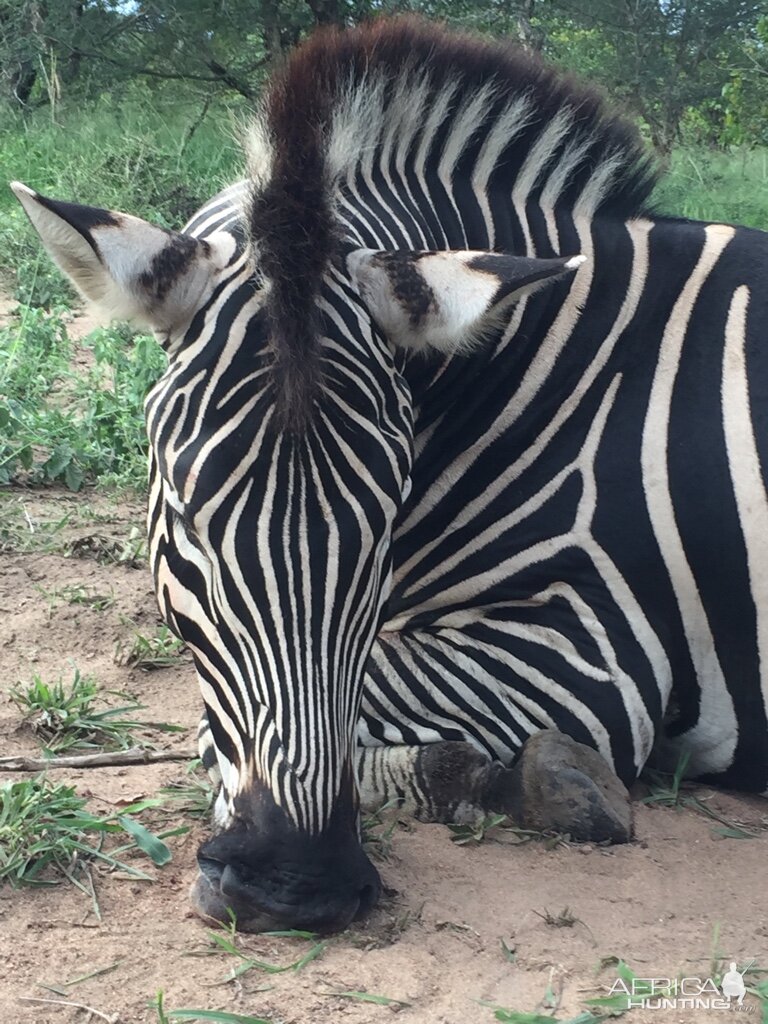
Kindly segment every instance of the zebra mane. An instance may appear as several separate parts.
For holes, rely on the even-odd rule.
[[[267,304],[274,354],[279,416],[286,427],[300,430],[311,417],[320,382],[317,298],[323,276],[343,238],[336,200],[345,181],[352,181],[364,164],[386,171],[395,135],[409,140],[405,163],[413,163],[421,137],[463,124],[461,150],[453,155],[451,181],[480,174],[485,185],[502,177],[507,202],[524,177],[525,198],[545,209],[570,209],[591,217],[598,211],[625,219],[641,213],[656,180],[653,165],[633,125],[610,111],[600,94],[521,49],[452,32],[415,16],[379,19],[350,30],[321,29],[292,54],[270,82],[248,140],[249,184],[245,221],[260,271],[270,282]],[[441,238],[432,238],[431,248],[503,248],[475,214],[455,208],[455,223],[441,224]]]

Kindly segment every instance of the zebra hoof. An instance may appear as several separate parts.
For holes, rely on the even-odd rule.
[[[522,827],[539,830],[553,830],[569,834],[576,841],[624,843],[632,838],[631,807],[627,790],[599,753],[555,730],[542,730],[525,743],[520,756],[513,768],[504,771],[506,795],[493,802],[505,804],[500,809],[511,815]],[[493,786],[498,792],[502,780],[498,775]]]

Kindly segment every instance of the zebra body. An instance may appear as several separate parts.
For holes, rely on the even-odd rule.
[[[508,766],[532,734],[552,728],[596,749],[624,783],[632,782],[651,755],[668,767],[685,753],[690,774],[759,792],[767,786],[766,659],[766,449],[761,283],[768,236],[747,229],[653,217],[645,204],[653,179],[636,136],[597,101],[533,61],[405,18],[310,40],[273,81],[250,139],[249,178],[207,203],[179,235],[165,235],[124,215],[74,209],[24,192],[19,195],[45,240],[49,217],[77,226],[65,246],[55,234],[50,249],[92,299],[122,309],[151,322],[170,353],[169,369],[146,400],[151,456],[149,516],[150,553],[160,610],[193,650],[208,717],[202,737],[221,774],[216,837],[201,848],[197,905],[211,917],[233,906],[242,925],[338,927],[373,900],[378,884],[357,842],[357,772],[364,794],[430,800],[424,749],[450,743],[487,758]],[[144,273],[112,243],[143,231]],[[109,274],[82,276],[83,236]]]
[[[759,286],[768,253],[768,238],[760,231],[641,215],[626,222],[574,222],[575,244],[590,256],[558,310],[550,290],[520,303],[499,339],[472,354],[429,363],[413,359],[402,368],[417,409],[425,406],[437,381],[439,408],[415,434],[412,488],[394,526],[392,587],[365,674],[357,741],[363,746],[417,746],[446,740],[467,741],[502,763],[510,763],[530,734],[554,727],[596,748],[627,784],[635,779],[653,751],[656,763],[671,771],[685,754],[690,775],[762,793],[768,786],[765,660],[767,596],[760,593],[768,559],[761,523],[768,524],[763,465],[768,454],[749,388],[762,374],[759,332],[750,335],[747,322],[759,325],[764,304]],[[205,206],[188,225],[192,234],[232,229],[240,239],[243,186],[236,186]],[[521,337],[537,339],[525,355],[514,349]]]

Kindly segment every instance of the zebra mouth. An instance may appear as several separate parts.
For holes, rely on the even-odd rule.
[[[324,934],[341,931],[354,920],[367,914],[377,902],[380,889],[378,874],[371,866],[371,872],[357,891],[347,893],[342,897],[319,892],[301,900],[290,900],[271,887],[254,884],[252,876],[245,883],[233,866],[205,856],[198,856],[199,873],[191,891],[192,904],[198,915],[210,923],[230,924],[233,919],[239,931],[260,932],[283,928],[302,928]]]

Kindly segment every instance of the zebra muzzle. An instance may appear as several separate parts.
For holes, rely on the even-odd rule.
[[[367,913],[377,902],[381,886],[378,873],[363,850],[358,837],[353,816],[346,811],[333,814],[324,832],[317,834],[301,832],[266,796],[270,803],[269,814],[261,815],[223,831],[201,846],[198,855],[199,874],[191,893],[194,909],[205,919],[228,924],[234,915],[237,928],[243,932],[295,928],[327,933],[342,930],[354,919]]]

